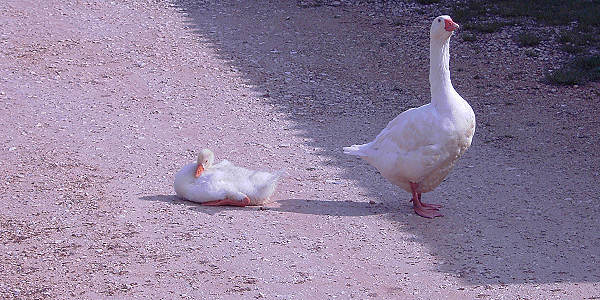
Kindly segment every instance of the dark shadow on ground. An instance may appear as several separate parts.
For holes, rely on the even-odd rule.
[[[426,28],[430,18],[404,20],[400,29],[365,17],[359,13],[342,7],[323,7],[298,8],[295,1],[221,1],[217,4],[208,4],[204,1],[173,0],[188,19],[190,28],[202,38],[222,59],[242,72],[245,79],[272,104],[291,119],[306,139],[306,145],[323,150],[318,154],[328,158],[330,163],[346,170],[345,177],[361,185],[375,198],[391,194],[394,188],[381,179],[365,180],[374,177],[372,170],[359,160],[346,157],[341,153],[341,146],[370,141],[399,111],[427,103],[429,95],[427,73],[428,51],[413,51],[428,47]],[[426,201],[443,203],[446,217],[433,220],[415,218],[408,229],[440,259],[439,271],[453,274],[472,284],[586,282],[600,281],[599,261],[600,257],[599,210],[597,203],[582,202],[575,204],[551,199],[563,199],[559,194],[565,187],[562,167],[553,168],[550,173],[537,167],[535,157],[529,159],[527,165],[517,165],[516,157],[525,154],[496,147],[497,140],[480,128],[476,133],[475,142],[446,182],[437,190],[425,195]],[[268,209],[297,213],[348,216],[357,216],[390,212],[385,206],[373,208],[363,203],[290,199],[280,201],[281,207]],[[394,221],[407,222],[412,211],[406,203],[388,216]],[[471,101],[479,120],[486,122],[487,102]],[[528,182],[537,182],[548,188],[543,191],[531,191]],[[149,200],[178,202],[169,196],[151,196]],[[462,80],[459,73],[458,79],[467,85],[471,77]],[[497,95],[499,102],[511,95]],[[522,114],[516,110],[515,120]]]
[[[223,211],[232,210],[255,210],[258,208],[250,206],[246,207],[224,206],[204,206],[198,203],[179,198],[175,195],[154,195],[150,196],[144,196],[139,198],[140,200],[149,201],[156,201],[168,203],[175,205],[179,205],[187,207],[188,209],[211,215],[217,214]]]
[[[331,216],[361,216],[385,214],[395,212],[398,210],[381,204],[374,205],[362,202],[336,201],[313,200],[303,199],[286,199],[284,200],[278,200],[277,203],[280,207],[267,207],[266,209],[275,211],[305,214]]]
[[[151,196],[144,196],[140,197],[141,200],[148,201],[155,201],[169,203],[176,204],[193,203],[186,200],[184,200],[180,198],[175,195],[153,195]]]
[[[397,212],[398,210],[382,204],[371,204],[360,202],[299,199],[289,199],[279,200],[274,203],[269,203],[264,206],[248,206],[243,208],[230,206],[202,206],[201,204],[185,200],[173,195],[153,195],[140,197],[141,200],[148,201],[156,201],[168,203],[175,205],[183,205],[191,209],[204,212],[212,215],[221,211],[235,209],[258,210],[268,210],[282,212],[288,212],[302,214],[320,215],[327,216],[358,216],[377,215]]]

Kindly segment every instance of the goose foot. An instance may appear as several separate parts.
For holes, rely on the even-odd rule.
[[[437,211],[443,206],[436,204],[430,204],[421,202],[421,193],[417,192],[418,184],[410,182],[410,185],[413,197],[412,196],[411,202],[413,202],[413,208],[416,214],[423,217],[428,218],[442,217],[443,215]]]
[[[440,213],[439,213],[438,209],[427,207],[415,205],[413,205],[413,208],[416,214],[423,217],[428,218],[442,217],[444,215]]]
[[[226,198],[225,199],[206,202],[205,202],[200,205],[211,206],[233,206],[244,207],[250,204],[250,198],[246,197],[240,200],[234,200]]]
[[[430,208],[436,210],[440,210],[438,209],[442,208],[442,205],[438,204],[432,204],[428,203],[420,202],[423,207]]]
[[[435,204],[427,203],[421,201],[421,193],[418,193],[418,200],[423,207],[438,210],[443,207],[443,206],[439,204]],[[409,202],[413,202],[414,200],[411,198],[409,201]]]

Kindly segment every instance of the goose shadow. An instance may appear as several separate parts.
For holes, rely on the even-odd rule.
[[[186,200],[179,197],[175,195],[150,195],[146,196],[143,196],[138,199],[148,201],[154,201],[167,203],[173,205],[183,206],[191,210],[197,211],[205,214],[212,215],[217,214],[224,211],[233,210],[250,210],[253,208],[249,206],[247,207],[223,206],[204,206],[198,203]]]
[[[175,195],[150,195],[140,197],[139,200],[150,201],[155,201],[184,206],[192,210],[202,212],[208,214],[213,214],[228,210],[241,210],[254,211],[258,210],[283,212],[312,215],[333,216],[358,216],[381,215],[397,211],[391,207],[381,203],[375,204],[371,204],[363,202],[337,201],[325,200],[303,199],[283,199],[268,203],[263,206],[249,206],[245,207],[223,206],[204,206],[198,203],[190,201],[180,198]]]
[[[301,199],[286,199],[282,200],[279,200],[266,206],[266,209],[281,212],[285,212],[311,215],[334,216],[364,216],[385,214],[395,212],[392,208],[383,204],[371,204],[363,202],[339,201],[323,200]]]

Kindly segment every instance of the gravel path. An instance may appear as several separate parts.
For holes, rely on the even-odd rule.
[[[526,57],[514,44],[508,31],[485,36],[476,43],[463,42],[459,34],[451,42],[451,66],[455,88],[473,105],[479,123],[472,147],[440,188],[423,196],[427,200],[444,204],[444,218],[429,220],[413,215],[407,194],[388,183],[366,163],[340,153],[342,146],[369,141],[400,111],[428,102],[428,25],[439,10],[414,4],[394,3],[395,18],[380,13],[376,8],[333,1],[331,6],[312,6],[303,1],[253,1],[129,0],[117,1],[9,0],[0,2],[0,133],[1,147],[0,298],[15,299],[65,298],[296,299],[394,299],[598,299],[600,295],[600,189],[599,84],[582,87],[550,87],[537,81],[556,62],[551,45],[541,46],[539,58]],[[211,148],[217,156],[251,168],[286,171],[272,203],[262,208],[203,207],[174,197],[171,176],[203,147]]]

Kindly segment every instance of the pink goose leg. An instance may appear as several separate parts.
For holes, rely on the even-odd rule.
[[[428,204],[420,202],[421,194],[417,192],[418,187],[417,183],[410,182],[410,185],[412,193],[412,197],[411,201],[413,202],[413,208],[415,213],[423,217],[428,218],[442,217],[443,215],[438,212],[441,205],[435,204]]]
[[[435,204],[425,203],[421,201],[421,197],[421,193],[419,191],[418,196],[418,200],[422,202],[421,203],[422,206],[425,207],[434,208],[432,209],[439,210],[443,206],[439,204]]]
[[[202,205],[209,206],[233,206],[244,207],[250,204],[250,199],[247,197],[243,198],[245,199],[239,200],[234,200],[226,198],[225,199],[206,202],[202,203]]]

